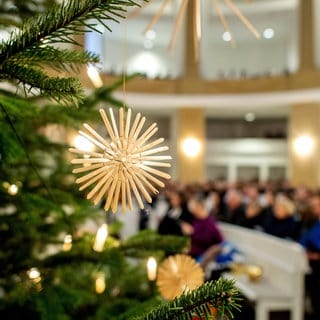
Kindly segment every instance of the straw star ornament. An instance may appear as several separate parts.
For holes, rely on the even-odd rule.
[[[155,122],[142,133],[146,118],[139,113],[135,116],[131,126],[132,111],[129,108],[127,112],[122,108],[119,109],[119,120],[117,124],[112,108],[109,108],[109,118],[104,110],[100,109],[101,116],[109,137],[105,138],[95,131],[92,127],[87,124],[83,125],[86,131],[79,131],[79,134],[94,144],[97,150],[93,152],[89,152],[73,148],[69,148],[70,152],[80,155],[80,157],[72,160],[71,163],[80,165],[82,166],[71,171],[76,174],[84,174],[80,178],[76,179],[76,183],[80,185],[79,190],[84,190],[91,187],[91,189],[87,195],[87,199],[92,200],[96,205],[105,197],[105,204],[104,209],[116,212],[119,203],[121,203],[122,211],[126,211],[128,206],[132,211],[133,207],[133,198],[134,196],[140,208],[144,208],[143,198],[150,203],[152,202],[151,194],[158,194],[158,188],[164,187],[164,183],[160,179],[170,179],[171,176],[155,167],[171,167],[165,160],[171,160],[171,156],[157,154],[168,150],[168,146],[158,146],[164,142],[163,138],[156,139],[150,142],[150,140],[158,130]]]
[[[194,259],[189,256],[182,254],[178,254],[174,256],[170,256],[166,259],[163,262],[159,268],[158,272],[157,281],[157,285],[159,289],[160,294],[167,300],[171,300],[181,295],[187,290],[193,290],[197,288],[203,284],[204,280],[204,273],[202,269],[198,263]]]

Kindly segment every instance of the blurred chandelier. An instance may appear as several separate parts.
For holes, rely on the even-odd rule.
[[[186,14],[189,1],[194,1],[193,20],[193,37],[195,57],[196,61],[198,60],[199,56],[199,42],[201,38],[201,3],[204,0],[182,0],[175,22],[174,27],[168,49],[171,53],[175,46],[177,38],[181,28],[183,20]],[[243,23],[256,38],[260,38],[260,34],[253,25],[244,15],[238,7],[234,4],[233,0],[211,0],[213,5],[226,32],[228,32],[230,36],[230,42],[233,47],[235,46],[235,40],[230,29],[227,21],[221,9],[220,5],[220,1],[224,2]],[[172,0],[162,0],[162,4],[157,12],[153,17],[145,29],[143,33],[146,34],[152,28],[162,15],[164,11],[167,6]],[[148,4],[150,2],[145,2],[142,8]],[[251,2],[253,0],[246,0],[247,2]],[[131,16],[135,15],[133,13]],[[141,8],[137,9],[140,10]]]

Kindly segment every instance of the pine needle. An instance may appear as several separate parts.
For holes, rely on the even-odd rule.
[[[59,43],[78,45],[73,36],[90,31],[97,31],[96,25],[99,23],[108,29],[108,21],[117,21],[124,17],[127,7],[137,5],[134,0],[71,0],[64,2],[60,5],[54,5],[45,13],[39,14],[23,22],[21,26],[13,31],[8,40],[0,44],[0,69],[1,79],[8,79],[23,84],[26,93],[37,93],[63,103],[78,104],[82,98],[82,89],[78,81],[73,78],[64,78],[51,77],[43,71],[46,67],[60,71],[74,71],[80,65],[98,62],[98,56],[84,51],[80,52],[72,49],[62,49],[54,46]]]
[[[181,296],[171,301],[161,305],[147,314],[140,317],[134,318],[134,320],[160,320],[165,319],[176,320],[191,319],[195,315],[209,319],[212,318],[211,311],[209,305],[217,309],[219,315],[224,319],[227,317],[233,318],[233,310],[238,310],[240,306],[238,303],[241,300],[239,296],[239,291],[235,288],[234,281],[220,278],[219,280],[215,281],[207,282],[197,289],[190,292],[186,292]]]

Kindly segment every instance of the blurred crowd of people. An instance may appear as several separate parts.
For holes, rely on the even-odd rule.
[[[260,230],[275,236],[299,241],[304,233],[319,220],[320,212],[320,192],[301,186],[294,189],[287,180],[279,184],[271,183],[260,184],[255,182],[249,183],[228,184],[220,180],[219,182],[207,182],[203,184],[184,185],[178,182],[170,183],[153,201],[149,223],[151,228],[157,228],[161,234],[187,234],[185,223],[192,224],[194,216],[190,209],[191,200],[197,200],[203,204],[206,212],[216,220],[230,223],[248,228]]]
[[[157,229],[160,234],[169,234],[190,236],[191,242],[190,255],[205,266],[208,261],[217,257],[220,246],[224,239],[218,228],[217,220],[244,227],[261,231],[277,237],[299,242],[305,247],[312,271],[308,277],[308,288],[316,318],[320,320],[320,306],[318,302],[320,294],[320,191],[312,190],[302,186],[293,188],[287,180],[277,184],[271,182],[260,184],[255,182],[230,184],[222,181],[199,184],[185,185],[178,182],[171,182],[166,187],[154,200],[150,209],[152,214],[147,214],[145,221],[150,228]]]

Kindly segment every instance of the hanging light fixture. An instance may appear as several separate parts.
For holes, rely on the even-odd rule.
[[[201,2],[204,0],[192,0],[190,1],[194,1],[193,20],[193,36],[195,55],[195,59],[198,60],[199,56],[199,42],[201,38]],[[179,9],[175,22],[174,27],[168,49],[171,53],[175,46],[177,39],[179,33],[182,25],[183,20],[186,15],[187,9],[188,4],[190,0],[186,0],[182,0]],[[249,30],[256,38],[260,39],[260,34],[251,22],[245,16],[238,7],[234,4],[233,0],[221,0],[239,19]],[[229,36],[231,45],[235,47],[235,41],[228,24],[226,19],[221,9],[220,4],[220,0],[212,0],[212,4],[225,30]],[[159,9],[156,13],[152,18],[147,26],[142,33],[147,34],[151,30],[162,15],[165,9],[173,0],[163,0]],[[129,17],[133,17],[137,15],[138,11],[143,9],[148,3],[147,1],[138,9],[131,13]]]

